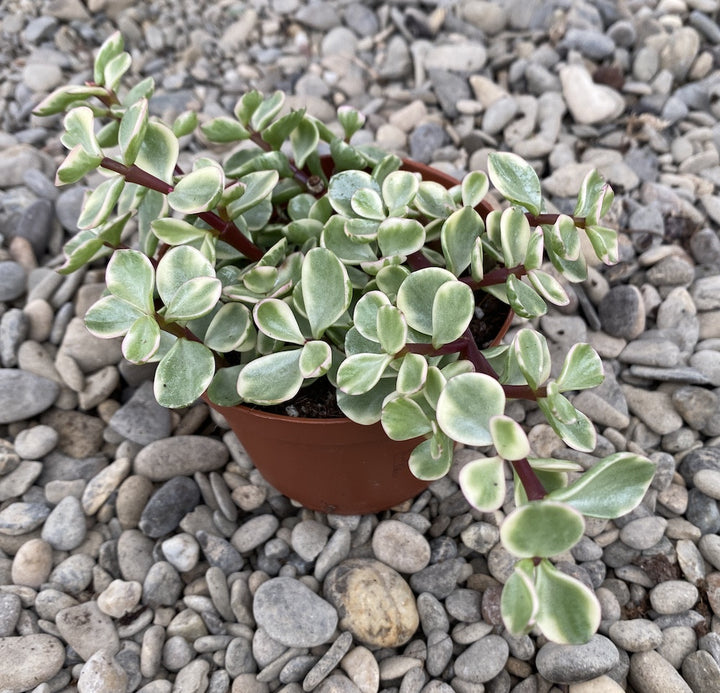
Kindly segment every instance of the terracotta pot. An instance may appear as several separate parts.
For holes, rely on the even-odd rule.
[[[338,514],[364,514],[382,511],[413,497],[425,489],[429,484],[415,478],[409,470],[407,462],[410,453],[420,440],[392,441],[386,436],[380,423],[364,427],[347,419],[316,419],[283,416],[244,406],[224,407],[210,403],[207,399],[209,405],[224,417],[245,448],[256,467],[267,481],[281,492],[309,509]],[[403,169],[423,174],[423,179],[437,182],[449,188],[457,184],[457,180],[442,172],[415,162],[405,161]],[[505,322],[493,343],[499,343],[510,325],[512,314],[509,310]]]

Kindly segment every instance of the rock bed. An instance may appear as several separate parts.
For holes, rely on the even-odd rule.
[[[570,683],[570,691],[708,692],[720,686],[720,239],[720,168],[718,0],[435,2],[244,2],[9,0],[0,8],[0,366],[0,691],[283,693],[468,693],[545,692]],[[140,74],[156,77],[162,115],[196,107],[204,118],[226,113],[246,88],[283,89],[321,118],[331,119],[335,105],[349,102],[368,113],[371,136],[381,145],[458,175],[483,165],[490,150],[510,149],[534,161],[555,208],[565,212],[586,170],[597,166],[617,190],[613,221],[622,229],[621,262],[574,288],[572,305],[539,321],[557,355],[576,341],[589,340],[605,360],[607,380],[574,400],[600,428],[598,455],[632,449],[650,455],[659,469],[642,506],[613,522],[589,520],[585,538],[560,564],[596,590],[604,615],[599,634],[583,647],[561,647],[534,636],[509,638],[499,618],[499,594],[512,562],[498,543],[498,515],[473,512],[457,490],[456,472],[402,507],[378,516],[335,517],[299,509],[264,482],[232,434],[201,404],[182,412],[163,411],[152,398],[151,370],[122,362],[118,344],[92,338],[80,318],[102,290],[101,269],[62,278],[54,272],[63,242],[73,231],[84,189],[56,190],[51,181],[61,154],[58,119],[36,119],[29,113],[43,94],[67,80],[86,80],[93,50],[116,27],[124,32]],[[535,408],[517,403],[511,413],[528,427],[534,451],[590,464],[595,458],[562,448]],[[460,450],[458,466],[473,452]],[[182,156],[200,150],[192,141]]]

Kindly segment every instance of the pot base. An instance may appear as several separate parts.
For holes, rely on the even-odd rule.
[[[280,492],[310,509],[328,513],[350,515],[380,512],[408,500],[426,489],[429,483],[413,477],[408,466],[409,455],[419,441],[390,441],[379,423],[365,427],[346,419],[313,419],[286,417],[242,406],[224,407],[207,402],[222,415],[243,445],[256,467],[267,481]]]

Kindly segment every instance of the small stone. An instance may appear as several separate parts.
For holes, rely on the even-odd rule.
[[[671,396],[672,402],[678,412],[689,426],[696,430],[700,430],[717,410],[720,403],[717,394],[706,388],[694,386],[683,386],[674,391]]]
[[[52,635],[44,634],[31,634],[17,637],[6,637],[0,638],[0,659],[4,664],[0,669],[0,690],[16,693],[31,690],[54,677],[61,669],[65,660],[65,649],[61,641]]]
[[[619,621],[612,624],[609,629],[608,634],[611,640],[618,646],[629,652],[637,652],[646,651],[654,649],[661,644],[663,637],[662,632],[659,627],[649,620],[643,619],[629,619],[631,620]]]
[[[184,516],[195,508],[200,500],[200,492],[195,481],[184,476],[176,476],[163,484],[151,497],[142,513],[138,527],[145,535],[152,538],[157,538],[168,534],[176,528]]]
[[[703,651],[698,651],[690,654],[686,657],[682,664],[682,675],[694,693],[712,693],[718,689],[718,682],[720,682],[720,665],[714,659],[710,653]]]
[[[142,583],[154,561],[152,554],[153,542],[138,530],[130,529],[122,532],[117,543],[117,559],[122,579],[129,581],[136,581]]]
[[[697,350],[690,358],[689,365],[697,370],[708,379],[713,386],[720,386],[720,351],[708,350]]]
[[[155,609],[164,606],[173,606],[182,595],[183,583],[175,568],[167,561],[158,561],[150,567],[142,586],[142,602]]]
[[[38,375],[23,370],[1,368],[0,373],[0,424],[9,423],[30,419],[49,408],[56,400],[60,390],[57,383]]]
[[[59,350],[75,360],[84,373],[90,373],[109,365],[115,365],[121,360],[121,339],[105,339],[93,336],[86,328],[83,320],[78,317],[73,317],[68,324]]]
[[[598,312],[602,325],[603,330],[612,336],[631,340],[637,338],[645,330],[645,310],[639,289],[631,285],[620,285],[611,288],[601,301],[598,307]]]
[[[62,638],[86,661],[96,652],[104,651],[108,654],[112,655],[118,652],[120,644],[116,628],[109,616],[100,611],[95,601],[90,601],[61,610],[56,617],[56,624]]]
[[[431,550],[428,542],[421,533],[406,523],[395,520],[387,520],[379,524],[375,530],[372,541],[372,547],[376,558],[399,572],[413,574],[428,566]]]
[[[650,548],[659,542],[663,537],[667,522],[665,518],[654,516],[633,520],[623,527],[620,532],[620,537],[621,541],[632,548],[642,550]]]
[[[22,608],[22,602],[18,595],[10,593],[0,593],[0,638],[11,636],[15,630]]]
[[[654,650],[633,654],[630,659],[629,682],[638,693],[691,693],[691,689],[672,665]]]
[[[199,556],[200,548],[198,543],[192,535],[184,533],[174,535],[162,542],[161,546],[163,554],[169,563],[170,563],[181,573],[189,571],[197,565]]]
[[[128,681],[128,675],[113,656],[102,650],[93,654],[82,667],[77,685],[78,693],[95,693],[101,690],[105,693],[126,693]]]
[[[348,652],[341,661],[340,665],[360,691],[362,693],[376,693],[379,689],[379,669],[377,661],[370,651],[366,648],[362,646],[357,646]]]
[[[453,653],[453,642],[448,633],[441,630],[434,630],[427,633],[427,657],[425,667],[431,676],[440,676],[449,663]]]
[[[208,472],[223,468],[229,457],[228,450],[222,442],[203,436],[176,436],[155,441],[144,447],[134,459],[134,472],[144,476],[153,481],[165,481],[177,476],[188,476],[198,472]]]
[[[482,44],[471,42],[433,46],[427,53],[425,57],[425,69],[436,69],[469,73],[475,73],[481,70],[487,59],[487,52]]]
[[[348,651],[352,644],[353,640],[352,634],[346,631],[339,636],[328,650],[307,673],[303,680],[303,688],[307,691],[312,690],[334,670]]]
[[[628,363],[660,367],[672,367],[678,364],[680,359],[680,352],[679,348],[675,343],[663,340],[659,341],[641,339],[629,343],[621,353],[618,358],[623,362]]]
[[[622,389],[631,412],[647,425],[649,429],[661,435],[665,435],[679,429],[683,423],[682,419],[676,412],[673,406],[671,396],[666,392],[658,390],[652,391],[626,385]]]
[[[253,614],[258,625],[267,631],[268,635],[276,641],[288,647],[313,647],[328,642],[334,633],[338,620],[338,615],[332,606],[302,583],[291,578],[279,577],[264,582],[255,593],[253,603]],[[308,614],[312,614],[312,618],[308,619]]]
[[[17,585],[23,585],[37,589],[48,580],[52,567],[52,547],[42,539],[34,538],[23,543],[18,550],[13,560],[11,571],[12,582]]]
[[[536,660],[536,665],[539,673],[547,680],[557,683],[575,683],[598,677],[614,668],[620,661],[617,649],[611,641],[602,635],[597,634],[592,637],[588,643],[581,645],[562,645],[550,642],[540,648]]]
[[[43,425],[37,425],[23,430],[18,433],[13,443],[15,450],[20,457],[27,460],[40,460],[54,449],[58,442],[59,437],[56,431],[49,426]]]
[[[22,460],[17,467],[10,472],[0,477],[0,502],[19,497],[23,495],[32,485],[35,480],[39,477],[42,471],[42,463],[38,462]]]
[[[242,568],[244,561],[242,557],[231,543],[222,538],[201,530],[196,533],[196,538],[202,550],[205,557],[210,565],[218,567],[227,575],[238,571]]]
[[[131,461],[127,458],[120,458],[106,467],[90,479],[83,492],[81,501],[83,510],[87,516],[92,516],[98,511],[129,473],[131,468]]]
[[[625,100],[618,92],[607,86],[594,83],[591,74],[581,65],[568,65],[560,69],[560,76],[564,98],[573,117],[578,123],[589,124],[612,121],[625,111]]]
[[[114,413],[109,423],[112,428],[125,438],[141,445],[147,445],[154,441],[169,437],[171,428],[170,413],[168,409],[158,404],[153,393],[153,383],[148,381],[142,384],[128,401]]]
[[[484,683],[491,680],[501,672],[505,666],[509,655],[509,647],[507,643],[502,637],[495,635],[489,635],[480,639],[465,650],[456,658],[454,668],[457,676],[472,683]]]
[[[430,565],[410,577],[410,584],[416,593],[428,592],[439,599],[445,599],[456,587],[461,568],[461,563],[453,559],[449,559],[435,564]]]
[[[26,271],[19,263],[8,260],[6,261],[0,261],[0,302],[9,302],[18,298],[25,292],[26,282]]]
[[[235,549],[242,554],[251,551],[264,543],[274,535],[279,526],[279,522],[277,518],[272,515],[265,514],[253,517],[239,527],[232,537],[231,542]]]
[[[4,508],[0,513],[0,535],[16,536],[26,534],[38,527],[44,522],[50,512],[50,508],[43,503],[14,502]]]
[[[293,550],[297,552],[303,560],[310,562],[315,560],[327,543],[328,537],[331,531],[328,526],[312,520],[307,520],[299,523],[292,529],[291,541]]]
[[[68,496],[58,503],[48,516],[42,529],[41,538],[58,551],[70,551],[78,547],[84,541],[87,531],[85,517],[80,501],[72,496]]]
[[[651,590],[649,595],[651,604],[654,610],[661,614],[677,614],[691,609],[695,604],[700,596],[697,587],[684,581],[676,580],[669,580],[659,584]]]
[[[327,600],[336,607],[340,616],[340,627],[351,632],[359,642],[369,647],[397,647],[409,641],[419,625],[419,618],[413,594],[408,585],[397,572],[379,561],[367,559],[349,559],[337,566],[327,575],[324,585],[324,594]]]
[[[114,618],[120,618],[129,612],[133,611],[135,607],[139,604],[142,593],[142,586],[139,582],[133,581],[125,581],[117,579],[112,581],[104,591],[98,595],[97,602],[98,608],[104,613]]]
[[[69,556],[56,565],[49,577],[49,581],[59,588],[68,593],[75,595],[79,594],[88,587],[93,578],[93,569],[95,566],[95,562],[91,555],[80,553],[76,553]]]

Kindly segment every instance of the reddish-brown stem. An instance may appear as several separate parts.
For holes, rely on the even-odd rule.
[[[531,226],[548,225],[554,225],[560,215],[557,214],[547,213],[536,215],[528,213],[527,212],[526,217]],[[573,223],[580,228],[585,228],[586,224],[586,217],[578,217],[572,216]]]
[[[526,458],[513,461],[511,463],[519,479],[522,484],[529,501],[541,500],[548,494],[542,483],[537,476]]]
[[[219,233],[218,237],[232,246],[252,261],[258,261],[263,257],[264,251],[253,243],[245,236],[240,231],[233,222],[224,220],[214,212],[200,212],[197,216]],[[127,182],[134,183],[167,195],[173,191],[173,186],[134,165],[129,166],[105,156],[100,163],[102,167],[122,175]]]
[[[476,290],[489,286],[504,284],[509,276],[513,275],[520,278],[528,273],[524,266],[518,266],[513,268],[499,267],[494,268],[485,275],[482,280],[477,281],[469,277],[462,277],[458,279],[468,285],[471,289]]]

